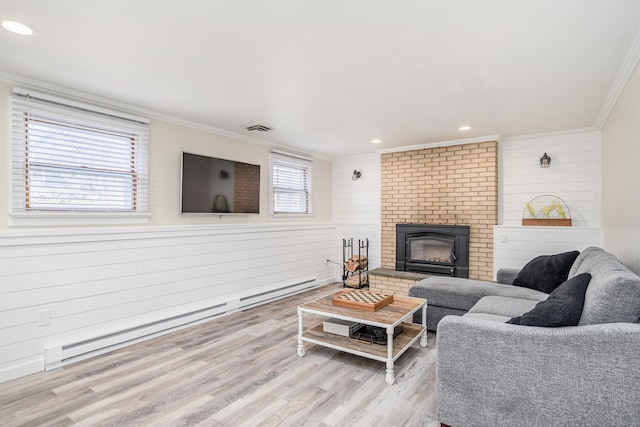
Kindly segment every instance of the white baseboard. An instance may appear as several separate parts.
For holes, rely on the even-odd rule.
[[[37,359],[10,366],[6,368],[0,370],[0,383],[2,383],[15,379],[28,375],[36,373],[44,370],[44,353],[42,356],[37,358]]]

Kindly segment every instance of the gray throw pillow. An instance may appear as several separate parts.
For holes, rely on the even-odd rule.
[[[546,300],[539,303],[530,311],[521,316],[510,319],[507,323],[529,326],[551,327],[574,326],[578,325],[583,309],[586,291],[592,276],[588,273],[582,273],[564,282],[553,291]]]
[[[539,256],[528,262],[522,269],[514,281],[513,285],[529,288],[547,293],[551,293],[555,289],[561,284],[567,280],[569,272],[573,263],[579,255],[579,251],[572,251],[553,255]]]

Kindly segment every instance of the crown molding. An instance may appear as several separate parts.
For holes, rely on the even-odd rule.
[[[162,121],[185,127],[239,140],[271,148],[276,148],[296,150],[296,148],[281,144],[278,144],[208,125],[126,103],[76,90],[48,83],[38,80],[5,72],[0,69],[0,80],[13,85],[23,86],[33,90],[41,91],[55,96],[64,97],[72,97],[102,107],[115,108],[125,113],[138,115],[142,115],[148,118]],[[332,161],[331,157],[326,156],[314,153],[305,153],[311,158]]]
[[[593,127],[583,128],[571,129],[556,131],[522,135],[511,136],[507,136],[503,137],[501,141],[506,143],[511,141],[544,138],[559,136],[577,135],[584,134],[589,134],[593,133],[600,132],[600,129]]]
[[[383,154],[388,153],[400,152],[416,150],[450,146],[457,145],[461,145],[484,142],[496,141],[500,142],[501,135],[497,134],[495,135],[490,135],[463,139],[444,141],[436,142],[407,146],[376,150],[376,152]]]
[[[633,39],[621,66],[618,72],[603,106],[597,118],[594,126],[598,129],[602,129],[625,87],[634,71],[640,62],[640,26]]]

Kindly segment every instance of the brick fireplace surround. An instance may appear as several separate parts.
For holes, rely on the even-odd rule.
[[[381,160],[382,178],[381,198],[382,212],[381,242],[382,268],[370,275],[370,286],[372,291],[407,295],[408,289],[420,276],[415,274],[403,275],[395,271],[395,225],[403,223],[448,224],[470,225],[469,264],[469,278],[493,280],[493,226],[497,224],[498,214],[497,198],[498,190],[497,161],[497,141],[484,142],[382,154]]]

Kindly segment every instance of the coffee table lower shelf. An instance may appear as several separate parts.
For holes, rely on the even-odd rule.
[[[322,324],[318,325],[305,331],[302,336],[303,341],[331,348],[364,357],[384,362],[388,361],[387,354],[387,345],[370,344],[362,342],[352,338],[342,336],[335,334],[324,332]],[[393,339],[393,343],[392,360],[394,361],[400,356],[415,342],[420,338],[424,328],[420,325],[409,323],[403,323],[403,332]]]
[[[402,333],[392,339],[392,348],[388,345],[381,345],[365,343],[352,338],[342,336],[330,333],[324,332],[322,324],[316,326],[303,332],[299,337],[298,356],[302,357],[306,354],[301,342],[306,342],[330,348],[363,357],[387,363],[387,372],[384,380],[390,385],[395,382],[395,378],[393,367],[395,360],[399,357],[415,342],[419,339],[422,347],[426,347],[426,328],[420,325],[404,323]]]

